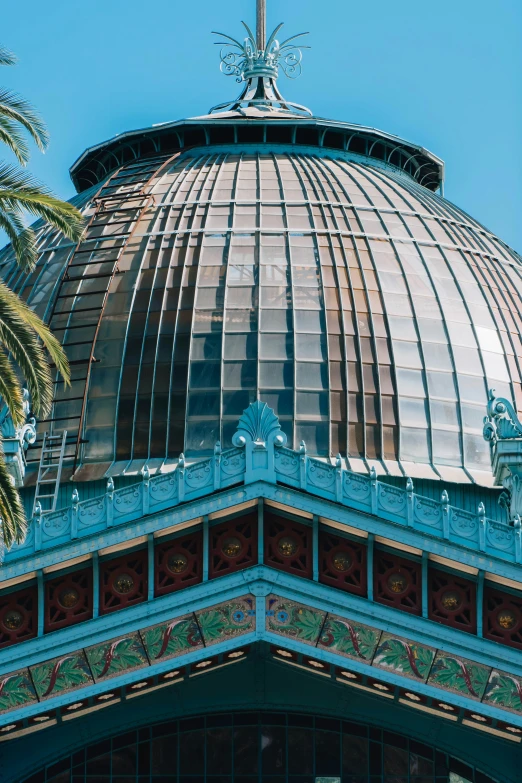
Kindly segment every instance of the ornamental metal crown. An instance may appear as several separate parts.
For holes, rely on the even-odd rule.
[[[307,31],[290,37],[281,42],[277,40],[276,35],[283,26],[282,22],[276,27],[270,36],[264,48],[259,49],[254,34],[246,23],[242,22],[247,34],[243,43],[223,33],[213,31],[213,34],[220,36],[227,40],[214,42],[222,47],[220,53],[220,69],[226,76],[235,75],[238,82],[246,81],[250,78],[260,75],[277,79],[279,66],[288,78],[297,78],[301,73],[302,49],[311,47],[305,46],[300,48],[293,42],[298,38],[308,35]]]
[[[247,107],[256,108],[265,111],[289,111],[308,114],[313,114],[308,108],[285,100],[279,91],[276,84],[280,68],[288,78],[297,78],[301,73],[302,49],[309,46],[297,46],[295,41],[309,33],[299,33],[280,42],[276,36],[284,24],[279,23],[265,43],[265,32],[266,14],[263,0],[257,0],[257,36],[246,23],[242,22],[247,34],[243,42],[223,33],[212,31],[222,39],[214,43],[220,46],[220,69],[226,76],[235,76],[237,81],[246,85],[236,100],[217,105],[210,109],[210,113],[221,110],[239,110]]]

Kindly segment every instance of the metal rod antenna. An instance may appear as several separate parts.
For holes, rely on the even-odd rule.
[[[256,42],[258,50],[264,50],[266,45],[266,0],[256,0]]]

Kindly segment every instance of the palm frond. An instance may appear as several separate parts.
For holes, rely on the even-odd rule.
[[[0,345],[0,394],[8,408],[15,426],[20,426],[24,424],[25,418],[22,388],[13,366],[4,350]],[[2,342],[0,337],[0,343]]]
[[[14,65],[17,61],[16,55],[6,48],[0,45],[0,65],[8,65],[6,66]]]
[[[40,218],[60,231],[75,242],[80,238],[84,227],[84,219],[74,206],[57,198],[46,192],[43,188],[31,190],[10,190],[3,187],[0,179],[0,207],[7,209],[23,209],[35,217]]]
[[[9,548],[14,543],[23,541],[27,531],[27,523],[23,506],[18,493],[14,486],[10,475],[6,466],[4,454],[0,444],[0,519],[2,524],[3,538],[5,545]]]
[[[22,125],[30,135],[41,150],[45,150],[49,142],[49,135],[44,122],[40,116],[33,108],[30,103],[17,94],[5,89],[0,89],[0,114]]]
[[[15,294],[4,283],[0,283],[0,340],[12,354],[26,379],[34,411],[38,415],[46,415],[49,411],[52,403],[53,391],[51,371],[45,356],[42,352],[36,337],[40,338],[56,368],[67,384],[69,383],[70,371],[65,353],[59,342],[39,317]]]
[[[0,207],[6,210],[25,210],[34,216],[41,218],[62,232],[73,241],[79,241],[83,230],[84,220],[79,211],[71,204],[57,198],[35,178],[26,172],[3,162],[0,166]]]
[[[5,312],[6,308],[0,302],[0,342],[10,353],[14,361],[18,366],[27,383],[33,409],[35,413],[47,413],[52,403],[53,384],[50,368],[35,332],[29,327],[15,314]],[[6,385],[12,387],[13,381],[11,377]],[[14,423],[19,424],[23,423],[23,413],[22,420]],[[12,406],[8,403],[10,410]]]
[[[14,154],[21,165],[26,165],[29,159],[29,149],[24,136],[19,127],[16,123],[4,116],[0,116],[0,142],[4,143]]]
[[[31,270],[34,266],[38,256],[38,251],[34,231],[29,227],[25,227],[21,216],[16,212],[9,212],[0,207],[0,228],[4,230],[11,243],[18,264],[22,270]]]

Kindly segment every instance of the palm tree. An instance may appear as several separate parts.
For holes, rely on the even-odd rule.
[[[53,393],[53,382],[48,356],[66,383],[70,378],[68,362],[60,343],[36,314],[14,293],[0,281],[0,394],[7,405],[15,427],[23,424],[25,419],[21,376],[25,379],[34,415],[45,416],[51,408]],[[56,198],[42,185],[18,167],[0,163],[0,226],[9,238],[18,264],[22,269],[29,270],[35,265],[37,258],[36,234],[25,223],[25,215],[41,219],[75,241],[80,239],[83,228],[83,217],[72,205]],[[29,150],[24,133],[29,135],[41,151],[46,148],[49,138],[43,121],[27,102],[8,90],[0,89],[0,139],[13,153],[21,166],[25,166],[29,158]],[[24,539],[27,526],[23,506],[7,469],[0,442],[0,520],[2,524],[4,543],[8,546]],[[0,46],[0,65],[13,65],[16,61],[15,55]]]
[[[12,245],[17,261],[22,268],[29,269],[36,263],[37,251],[34,231],[25,225],[24,219],[25,213],[41,219],[64,233],[64,235],[75,241],[79,239],[84,224],[81,215],[74,206],[55,197],[43,186],[29,175],[20,169],[3,163],[0,167],[0,228],[4,230]],[[25,130],[42,151],[48,146],[49,138],[44,123],[28,102],[6,89],[0,89],[0,141],[6,144],[23,167],[27,164],[29,157],[29,150],[24,134]],[[15,65],[16,57],[5,48],[0,47],[0,65]]]

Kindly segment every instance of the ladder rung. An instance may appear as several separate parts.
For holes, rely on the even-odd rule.
[[[40,479],[39,483],[40,485],[45,484],[56,484],[57,482],[56,478],[52,478],[54,479]]]

